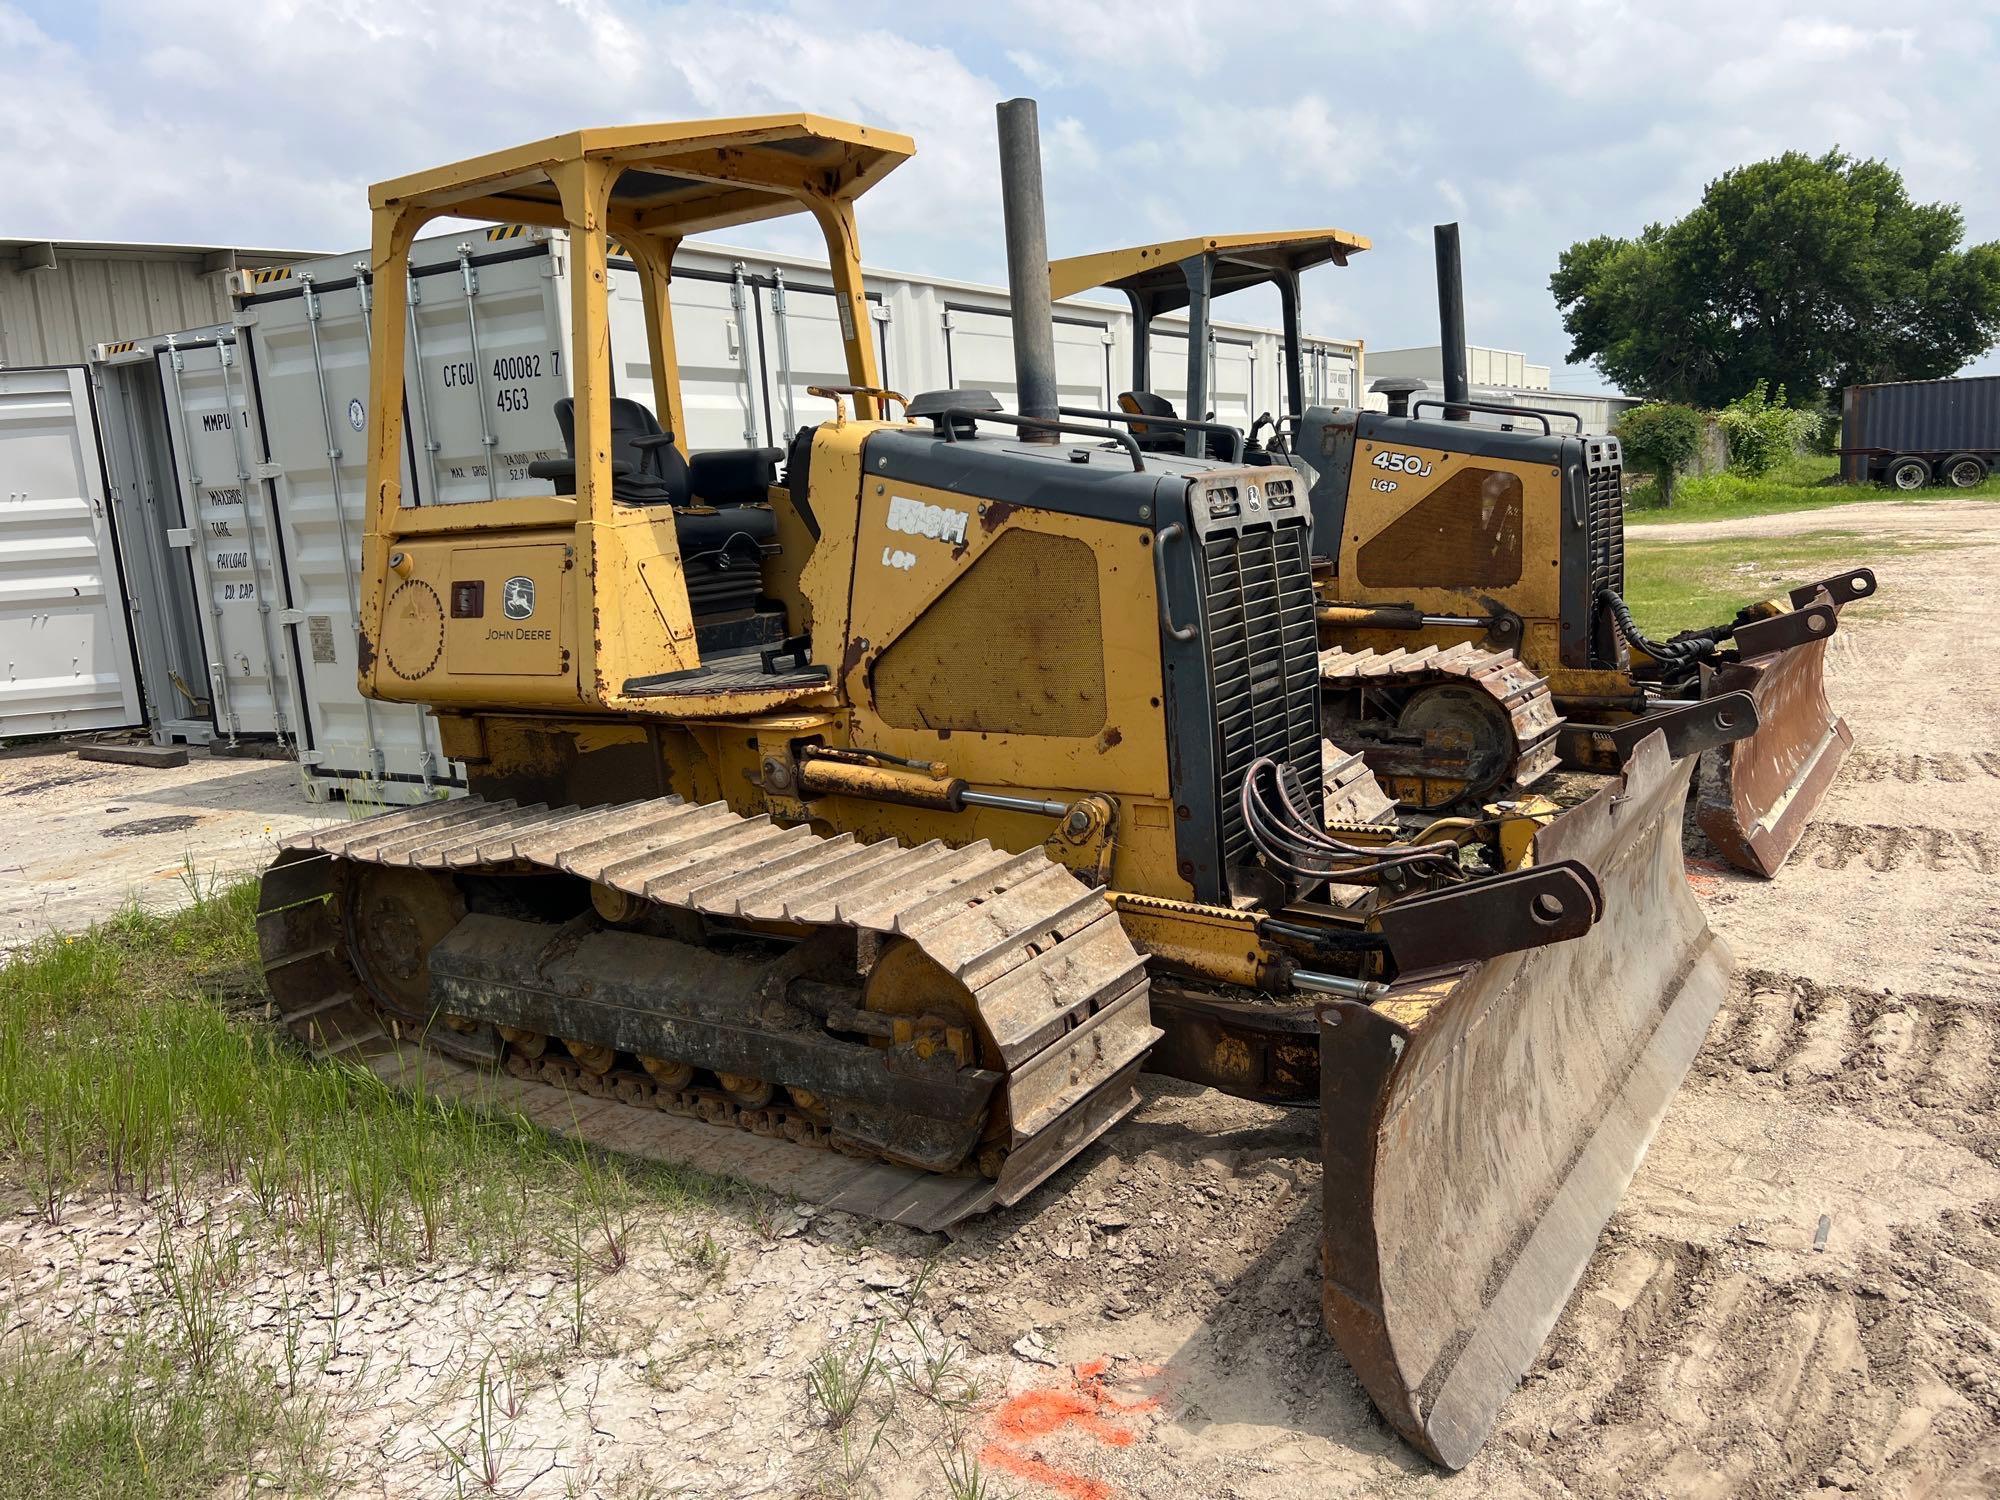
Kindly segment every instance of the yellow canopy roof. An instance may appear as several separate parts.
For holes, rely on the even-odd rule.
[[[624,168],[611,193],[612,226],[622,232],[683,237],[802,211],[801,195],[836,200],[856,198],[916,151],[909,136],[815,115],[795,114],[580,130],[376,184],[369,193],[374,208],[419,206],[467,217],[561,227],[565,222],[552,172],[566,164],[594,157]]]
[[[1340,229],[1317,229],[1193,237],[1069,258],[1050,262],[1051,295],[1059,299],[1099,286],[1135,294],[1156,314],[1186,305],[1188,293],[1181,262],[1205,254],[1213,256],[1212,284],[1214,296],[1266,282],[1285,272],[1297,273],[1325,263],[1345,265],[1351,255],[1372,248],[1370,239]]]

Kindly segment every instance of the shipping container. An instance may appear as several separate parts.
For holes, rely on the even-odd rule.
[[[1941,483],[1970,489],[2000,464],[2000,375],[1851,386],[1842,394],[1841,477],[1848,482],[1887,482],[1905,490]]]
[[[0,739],[137,725],[142,716],[124,593],[86,369],[79,366],[0,369],[0,586]]]
[[[424,710],[361,698],[355,663],[373,289],[363,253],[237,273],[231,323],[97,350],[114,499],[128,534],[127,567],[147,580],[132,602],[148,716],[158,739],[268,738],[297,751],[309,795],[397,803],[450,794],[464,784]],[[403,480],[406,503],[427,506],[549,492],[528,466],[565,453],[557,406],[568,394],[569,262],[563,234],[510,224],[425,239],[412,251]],[[826,268],[801,258],[689,244],[677,253],[671,294],[689,448],[784,447],[798,427],[831,417],[834,403],[812,388],[847,384],[836,302]],[[865,285],[884,384],[901,391],[982,387],[1009,404],[1016,393],[1006,293],[976,284],[871,270]],[[1056,348],[1064,404],[1111,407],[1130,373],[1131,318],[1125,309],[1075,300],[1057,306]],[[1210,379],[1219,418],[1244,425],[1282,402],[1282,340],[1273,330],[1219,322],[1210,332]],[[651,407],[654,397],[638,276],[612,247],[610,353],[617,393]],[[1360,345],[1323,338],[1307,342],[1307,399],[1349,402],[1360,383]],[[1185,379],[1185,333],[1156,324],[1154,366],[1170,399]]]

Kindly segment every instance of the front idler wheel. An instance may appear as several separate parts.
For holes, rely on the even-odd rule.
[[[451,877],[433,871],[362,864],[357,866],[344,898],[349,956],[371,997],[386,1011],[421,1028],[429,1025],[434,1015],[429,960],[430,951],[465,915],[464,901]]]

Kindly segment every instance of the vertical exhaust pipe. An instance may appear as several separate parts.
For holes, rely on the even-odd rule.
[[[1470,400],[1459,225],[1455,223],[1434,226],[1436,273],[1438,294],[1443,386],[1447,420],[1468,421],[1471,414],[1468,408],[1451,404]]]
[[[1013,344],[1020,415],[1054,421],[1058,416],[1059,398],[1056,375],[1037,106],[1033,99],[1017,98],[997,105],[998,134]],[[1023,435],[1030,441],[1057,442],[1056,432],[1030,430]]]

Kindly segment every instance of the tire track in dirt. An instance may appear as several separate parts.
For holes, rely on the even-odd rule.
[[[1750,1247],[1713,1249],[1659,1236],[1630,1237],[1615,1226],[1500,1429],[1500,1439],[1536,1456],[1541,1477],[1577,1495],[1788,1496],[1824,1488],[1878,1495],[1913,1493],[1999,1432],[1989,1325],[1966,1314],[1967,1303],[1991,1313],[2000,1275],[1967,1259],[1942,1279],[1937,1271],[1967,1232],[1946,1219],[1935,1229],[1906,1235],[1855,1279],[1819,1270],[1817,1257],[1777,1257]],[[1957,1217],[1990,1244],[1993,1205]]]
[[[1717,1020],[1691,1074],[1691,1081],[1728,1088],[1780,1086],[1792,1101],[1850,1110],[1883,1125],[1907,1125],[1919,1120],[1943,1126],[1946,1139],[1958,1138],[1992,1162],[2000,1163],[2000,1051],[1996,1051],[1996,1018],[1992,1004],[1941,993],[1898,994],[1852,986],[1825,986],[1808,979],[1755,969],[1738,973],[1730,1003]]]

